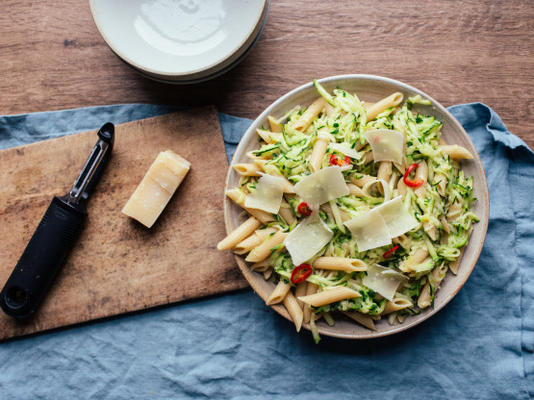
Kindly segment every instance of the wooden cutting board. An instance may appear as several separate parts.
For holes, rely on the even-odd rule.
[[[115,145],[111,160],[88,204],[88,217],[85,229],[37,314],[26,321],[17,321],[0,312],[0,340],[73,324],[242,288],[248,286],[237,268],[230,252],[218,252],[215,245],[225,234],[222,206],[225,176],[228,165],[216,110],[211,106],[117,125]],[[54,195],[62,195],[68,192],[96,141],[96,130],[0,151],[0,285],[3,286]],[[154,226],[148,229],[119,212],[159,152],[169,148],[193,163],[190,172]]]

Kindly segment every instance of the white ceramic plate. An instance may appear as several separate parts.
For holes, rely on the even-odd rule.
[[[459,122],[438,102],[419,90],[401,82],[382,77],[367,75],[344,75],[326,78],[319,81],[330,92],[337,87],[356,93],[361,100],[374,102],[395,92],[402,92],[405,98],[418,94],[431,101],[432,106],[414,106],[415,111],[434,116],[443,122],[442,137],[448,144],[458,144],[465,147],[474,155],[474,159],[462,163],[462,168],[468,176],[474,176],[474,197],[478,199],[473,206],[473,210],[481,220],[475,225],[468,244],[464,249],[457,276],[449,273],[442,283],[436,296],[433,308],[427,309],[418,315],[408,317],[403,324],[392,326],[387,323],[387,317],[376,323],[377,331],[371,331],[352,322],[344,319],[337,320],[335,326],[330,327],[321,320],[318,324],[319,332],[324,335],[350,339],[361,339],[381,337],[403,331],[422,322],[443,308],[456,294],[464,284],[474,268],[482,249],[488,225],[489,211],[489,197],[486,179],[482,163],[471,140]],[[297,105],[307,106],[319,96],[312,84],[308,83],[286,94],[269,106],[251,125],[238,146],[231,162],[231,166],[237,163],[249,162],[246,153],[260,147],[256,129],[263,125],[268,126],[267,116],[280,117]],[[243,257],[235,256],[237,263],[243,274],[258,295],[266,300],[274,288],[274,283],[264,280],[262,275],[251,271]],[[242,222],[242,209],[225,197],[224,210],[226,228],[229,233]],[[239,175],[230,167],[226,182],[226,190],[238,186]],[[272,308],[289,320],[289,315],[282,305],[276,305]],[[303,325],[308,330],[310,325]]]
[[[261,29],[267,6],[267,0],[90,0],[91,11],[96,24],[104,39],[115,53],[126,62],[147,74],[166,79],[181,80],[189,80],[212,74],[235,61],[253,42]]]

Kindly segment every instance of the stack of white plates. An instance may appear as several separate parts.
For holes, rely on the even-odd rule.
[[[266,23],[269,7],[269,0],[90,0],[91,9],[95,23],[105,41],[116,55],[144,76],[167,83],[182,84],[191,84],[214,78],[228,71],[242,61],[259,38]]]

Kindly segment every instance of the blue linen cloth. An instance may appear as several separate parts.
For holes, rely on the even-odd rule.
[[[482,255],[470,279],[450,304],[429,320],[412,329],[388,338],[366,341],[345,341],[324,337],[319,345],[315,345],[309,333],[296,334],[292,325],[272,311],[250,290],[189,302],[118,318],[0,343],[0,399],[15,399],[323,399],[526,399],[534,397],[534,200],[534,153],[517,137],[508,132],[499,117],[486,105],[475,103],[450,107],[451,111],[469,133],[483,160],[490,189],[491,206],[489,230]],[[175,108],[138,104],[129,104],[0,117],[0,149],[99,127],[105,120],[119,123],[169,112]],[[229,157],[251,121],[220,114],[222,128]]]

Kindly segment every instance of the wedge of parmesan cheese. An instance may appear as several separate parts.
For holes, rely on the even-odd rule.
[[[419,225],[419,223],[416,219],[410,212],[407,206],[402,202],[402,196],[399,196],[391,200],[385,202],[374,209],[379,211],[386,223],[391,238],[397,237],[411,230]]]
[[[311,205],[320,205],[327,202],[349,194],[350,191],[344,179],[341,168],[336,166],[335,166],[322,169],[303,178],[295,185],[294,190],[304,201]]]
[[[378,293],[388,300],[392,301],[398,287],[403,280],[402,274],[376,264],[374,265],[368,265],[367,275],[363,278],[362,283],[368,288]]]
[[[290,255],[294,265],[297,266],[309,260],[317,254],[333,237],[333,233],[319,217],[318,214],[314,213],[303,221],[290,232],[285,239],[284,244]]]
[[[384,129],[373,129],[365,132],[364,136],[370,145],[371,146],[374,162],[385,161],[391,161],[402,165],[404,150],[404,135],[401,133],[396,131]]]
[[[286,183],[282,178],[272,176],[267,174],[263,174],[257,183],[255,191],[247,196],[244,203],[245,207],[250,208],[259,209],[274,214],[278,214],[282,200],[284,190]]]
[[[375,208],[368,212],[360,215],[344,223],[344,225],[351,231],[352,236],[355,240],[358,247],[358,251],[361,252],[378,247],[380,247],[391,244],[391,237],[385,221],[379,211]]]
[[[159,153],[142,180],[122,210],[122,213],[138,221],[149,228],[153,225],[190,169],[190,163],[179,155],[169,150],[167,150]]]

